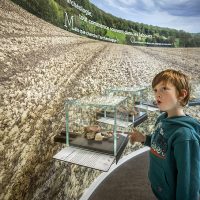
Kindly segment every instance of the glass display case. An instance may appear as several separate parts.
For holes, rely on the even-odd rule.
[[[158,107],[155,99],[155,95],[151,85],[148,85],[147,88],[148,94],[147,101],[145,101],[142,103],[148,106],[147,109],[149,111],[154,111],[152,112],[159,111],[160,111]]]
[[[191,106],[200,105],[200,80],[195,80],[191,82],[191,90],[190,99],[188,105],[189,106]]]
[[[72,146],[81,148],[93,151],[101,152],[107,154],[112,155],[116,157],[121,154],[126,145],[128,141],[128,136],[127,131],[130,130],[133,125],[133,122],[129,120],[128,112],[126,112],[126,108],[128,104],[128,98],[124,96],[114,96],[116,97],[108,96],[91,96],[89,97],[84,97],[80,99],[66,101],[65,105],[66,117],[66,142],[67,146]]]
[[[134,127],[135,127],[147,119],[147,114],[148,106],[147,101],[148,103],[148,87],[144,86],[140,87],[121,87],[111,88],[106,90],[106,95],[114,97],[115,96],[122,96],[127,97],[127,106],[126,108],[122,108],[128,113],[128,118],[129,122],[132,122]]]

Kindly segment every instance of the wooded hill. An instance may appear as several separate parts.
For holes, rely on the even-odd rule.
[[[81,6],[92,13],[92,16],[86,16],[91,20],[115,29],[136,33],[142,33],[148,35],[152,35],[152,38],[136,37],[135,40],[140,42],[163,43],[170,43],[177,47],[200,47],[200,34],[193,34],[180,30],[149,25],[119,18],[105,12],[98,8],[94,5],[88,0],[74,0],[75,3]],[[65,15],[65,11],[70,15],[76,15],[75,21],[75,25],[79,28],[97,35],[105,36],[111,38],[117,39],[119,43],[126,44],[132,44],[130,40],[130,36],[125,34],[113,32],[113,31],[100,28],[96,26],[89,24],[78,19],[78,14],[85,15],[75,8],[70,5],[66,0],[11,0],[21,6],[25,9],[37,16],[51,23],[64,29],[67,29],[64,27]]]

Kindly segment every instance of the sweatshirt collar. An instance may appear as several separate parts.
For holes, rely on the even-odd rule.
[[[164,119],[168,120],[166,119],[172,119],[185,117],[189,117],[189,115],[188,114],[184,115],[176,116],[168,117],[166,116],[168,116],[167,113],[168,112],[165,112],[164,117]]]

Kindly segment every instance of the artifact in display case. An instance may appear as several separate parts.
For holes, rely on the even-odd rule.
[[[135,127],[140,124],[147,119],[147,112],[148,106],[149,105],[145,104],[148,100],[148,88],[145,86],[141,87],[121,87],[111,88],[106,90],[106,95],[111,96],[122,96],[127,97],[127,106],[125,107],[121,107],[120,110],[123,114],[123,112],[128,113],[129,121],[134,123],[134,127]]]
[[[114,97],[110,96],[101,96],[93,97],[84,97],[80,99],[66,101],[65,105],[66,113],[66,142],[67,146],[73,146],[93,151],[95,151],[116,156],[114,157],[120,156],[128,141],[128,135],[126,131],[131,130],[133,123],[128,120],[128,113],[124,111],[124,112],[120,111],[127,106],[127,97],[123,97],[117,96]],[[104,113],[100,117],[99,113]]]

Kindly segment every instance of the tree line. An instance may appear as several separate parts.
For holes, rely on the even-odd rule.
[[[105,12],[98,8],[94,5],[88,0],[72,0],[79,5],[88,10],[92,13],[92,17],[87,17],[94,21],[109,27],[134,33],[135,32],[154,36],[151,38],[136,38],[136,40],[144,42],[166,43],[170,43],[174,46],[181,47],[200,47],[200,34],[194,34],[186,32],[182,30],[178,30],[170,28],[159,27],[131,21],[116,17],[111,14]],[[64,28],[64,24],[65,12],[66,12],[70,15],[78,15],[83,13],[69,5],[66,0],[11,0],[14,2],[35,15],[61,28]],[[96,34],[103,36],[108,35],[107,30],[92,26],[88,24],[78,21],[76,18],[75,21],[76,25],[82,28],[87,31],[92,31]],[[126,44],[131,44],[130,40],[130,36],[126,35],[124,40]]]

